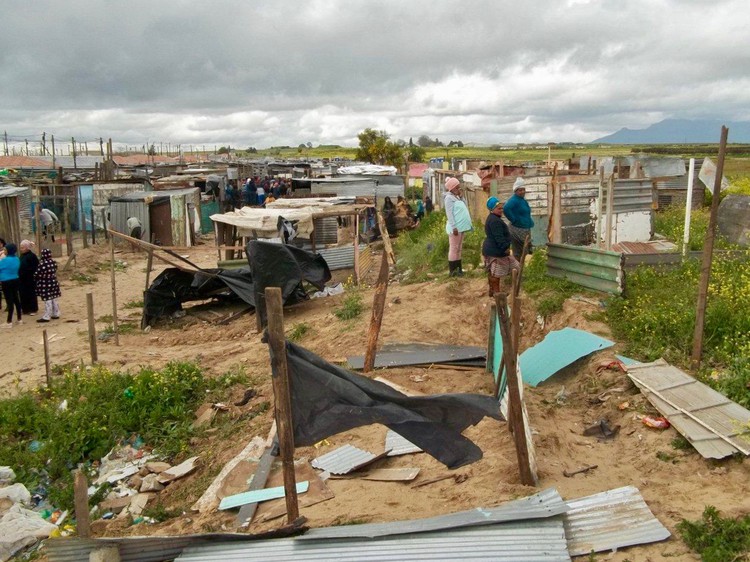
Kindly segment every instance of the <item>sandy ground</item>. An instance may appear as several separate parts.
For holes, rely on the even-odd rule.
[[[598,365],[614,358],[618,346],[570,365],[537,388],[526,388],[525,395],[532,427],[542,488],[556,487],[564,498],[574,498],[626,485],[637,486],[658,519],[672,531],[682,518],[697,519],[708,503],[731,515],[750,512],[750,470],[743,460],[707,461],[693,451],[675,450],[669,443],[678,435],[673,428],[662,431],[646,428],[636,415],[655,412],[622,372],[595,372]],[[191,505],[218,472],[255,434],[265,438],[271,423],[271,411],[254,418],[247,413],[272,397],[267,349],[256,332],[254,315],[246,315],[225,326],[214,326],[211,319],[219,316],[203,311],[200,319],[189,315],[173,323],[121,336],[119,348],[111,341],[98,343],[101,362],[132,369],[145,364],[159,366],[173,359],[199,361],[208,377],[241,366],[254,382],[259,395],[244,407],[232,406],[226,415],[249,420],[240,434],[225,435],[220,426],[195,442],[196,453],[206,459],[203,468],[159,494],[165,505]],[[408,483],[373,482],[356,479],[327,481],[335,497],[300,510],[313,527],[357,521],[377,522],[435,515],[497,504],[533,493],[534,489],[520,484],[512,439],[504,422],[485,420],[465,432],[484,450],[484,459],[455,471],[468,477],[463,483],[447,480],[415,489]],[[486,345],[489,304],[483,279],[390,286],[380,341]],[[96,284],[79,284],[70,273],[62,274],[62,319],[46,325],[49,335],[57,334],[51,345],[53,363],[90,362],[86,328],[85,294],[90,290],[94,295],[97,319],[112,312],[107,248],[101,247],[80,252],[76,272],[90,272],[101,263]],[[311,328],[299,343],[332,362],[363,353],[373,290],[362,291],[367,308],[360,318],[345,323],[331,313],[344,296],[313,300],[284,311],[287,330],[304,321]],[[45,377],[40,325],[32,322],[6,332],[13,344],[4,346],[6,372],[0,373],[0,387],[5,394],[41,383]],[[424,393],[461,392],[492,392],[491,377],[480,369],[416,368],[381,370],[376,373],[408,389]],[[217,513],[201,516],[189,512],[158,525],[126,527],[122,522],[95,522],[96,534],[168,534],[231,530],[235,514]],[[531,303],[524,300],[522,349],[537,343],[547,331],[570,325],[607,336],[607,326],[586,319],[596,306],[570,299],[563,310],[541,327]],[[116,258],[127,263],[126,271],[116,273],[119,321],[140,322],[140,309],[124,308],[125,303],[141,300],[145,277],[145,255],[122,250]],[[597,555],[596,559],[617,561],[698,560],[675,535],[666,542]],[[333,436],[321,448],[297,448],[296,459],[312,458],[347,443],[378,453],[383,451],[386,427],[370,426]],[[377,467],[420,467],[417,482],[452,473],[427,454],[385,458]],[[613,440],[603,441],[581,435],[584,427],[604,417],[622,429]],[[211,245],[185,251],[199,265],[215,266],[216,252]],[[599,468],[567,479],[562,472],[595,463]],[[252,525],[251,532],[279,526],[281,518]],[[561,405],[554,399],[563,386],[568,396]],[[656,457],[661,450],[672,457],[666,462]],[[111,321],[97,322],[99,330]]]

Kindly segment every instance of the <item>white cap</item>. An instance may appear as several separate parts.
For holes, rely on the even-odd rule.
[[[525,183],[523,178],[519,176],[515,181],[513,185],[513,189],[514,191],[520,188],[524,188],[525,189],[524,183]]]

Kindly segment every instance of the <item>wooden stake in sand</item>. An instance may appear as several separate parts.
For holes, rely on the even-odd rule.
[[[86,538],[90,537],[90,517],[88,499],[88,484],[85,474],[80,470],[75,471],[74,486],[74,503],[77,531],[78,536],[82,538]]]
[[[44,354],[45,364],[46,382],[48,389],[51,381],[51,372],[50,359],[49,344],[47,331],[46,328],[43,332],[43,338]]]
[[[114,241],[111,237],[109,242],[110,248],[111,276],[112,307],[113,328],[114,332],[115,345],[119,346],[119,333],[117,309],[116,286],[115,269]]]
[[[266,287],[265,292],[265,302],[268,324],[268,340],[272,371],[272,379],[275,401],[275,411],[283,473],[288,522],[292,522],[299,517],[299,513],[294,466],[294,438],[291,405],[291,396],[287,366],[286,345],[283,321],[283,306],[281,289],[277,287]]]
[[[98,361],[96,333],[94,314],[93,294],[89,291],[86,296],[88,321],[88,333],[92,365]]]
[[[380,270],[373,302],[371,321],[369,330],[363,370],[364,373],[372,372],[374,366],[377,343],[382,322],[387,292],[389,269],[387,252],[383,251]]]

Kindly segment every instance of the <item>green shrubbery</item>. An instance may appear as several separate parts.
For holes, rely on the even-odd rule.
[[[120,373],[98,366],[90,370],[77,368],[65,369],[60,376],[55,376],[49,389],[24,393],[15,398],[0,400],[0,465],[10,465],[14,470],[19,480],[31,490],[48,479],[53,483],[48,491],[51,503],[67,509],[72,506],[72,471],[78,464],[99,459],[121,440],[136,435],[167,458],[187,451],[195,408],[205,399],[206,391],[228,386],[236,382],[235,378],[205,379],[197,366],[189,363],[170,363],[161,370],[143,369],[135,373]]]
[[[747,560],[750,553],[750,514],[737,519],[723,518],[714,506],[707,506],[703,512],[701,520],[695,522],[684,520],[678,524],[677,529],[687,544],[701,555],[701,559],[706,562],[719,562]]]
[[[545,317],[561,310],[566,299],[578,293],[585,292],[586,289],[565,280],[548,276],[546,272],[547,256],[546,247],[535,249],[530,259],[525,265],[523,273],[522,287],[525,292],[533,297],[536,304],[538,314]]]
[[[445,230],[446,216],[443,211],[436,211],[423,219],[417,229],[409,231],[401,231],[394,243],[394,249],[397,259],[397,268],[400,273],[409,273],[404,277],[404,282],[422,282],[428,279],[427,273],[439,274],[448,272],[448,253],[449,247],[448,236]],[[475,221],[473,230],[465,234],[462,259],[463,268],[468,271],[481,267],[481,247],[485,237],[483,227],[480,222]]]

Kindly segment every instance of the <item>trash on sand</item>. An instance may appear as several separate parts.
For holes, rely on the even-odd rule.
[[[656,429],[668,429],[671,425],[668,420],[664,417],[644,416],[641,420],[643,424],[649,427]]]
[[[311,463],[312,467],[317,469],[326,471],[334,475],[347,474],[374,462],[387,454],[387,452],[379,455],[360,449],[351,445],[345,445],[314,459]]]
[[[326,286],[323,290],[315,292],[311,296],[312,299],[316,298],[320,298],[342,294],[345,292],[344,287],[342,283],[337,283],[336,285],[330,286]]]
[[[592,436],[606,440],[614,438],[620,430],[620,425],[610,426],[609,420],[601,419],[600,420],[589,426],[584,429],[583,435],[588,436]]]
[[[628,401],[624,401],[618,405],[618,409],[622,411],[628,409],[630,405]]]
[[[415,479],[421,470],[416,467],[407,467],[405,468],[390,468],[374,469],[362,474],[361,478],[365,480],[382,481],[411,481]]]
[[[24,508],[16,503],[0,519],[0,560],[8,560],[16,553],[22,549],[35,543],[40,539],[46,538],[59,530],[57,526],[44,520],[39,513]]]
[[[453,479],[455,484],[459,484],[465,482],[469,478],[468,474],[451,474],[438,477],[421,482],[414,485],[410,488],[414,489],[435,483],[449,479]]]

